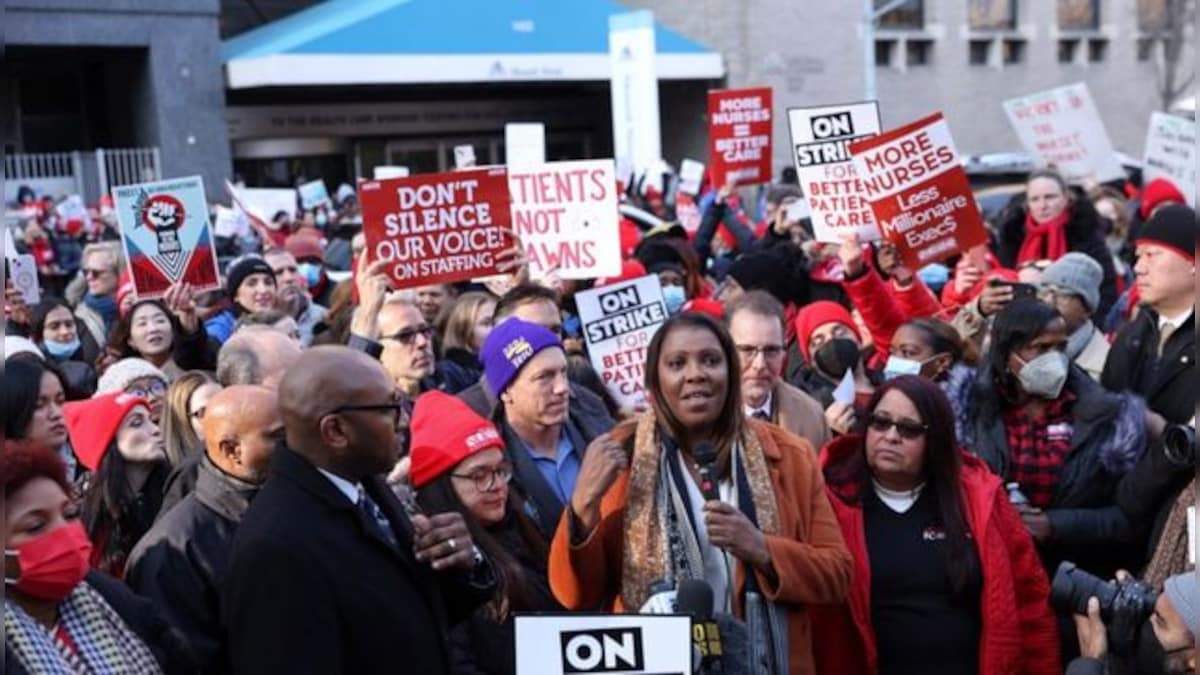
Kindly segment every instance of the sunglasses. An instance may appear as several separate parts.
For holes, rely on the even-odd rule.
[[[403,345],[408,346],[414,343],[418,335],[425,337],[426,339],[430,339],[434,330],[432,326],[426,325],[418,327],[402,330],[394,334],[386,336],[381,336],[379,340],[394,340]]]
[[[928,431],[928,425],[911,422],[907,421],[895,420],[875,414],[871,414],[868,418],[868,425],[870,429],[878,433],[887,433],[890,429],[894,427],[901,438],[908,440],[913,440],[921,437]]]
[[[97,278],[101,277],[110,272],[110,270],[104,269],[84,268],[81,270],[85,278]]]

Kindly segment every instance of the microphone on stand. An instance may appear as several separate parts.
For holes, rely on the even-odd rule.
[[[677,593],[666,580],[659,579],[651,584],[647,589],[647,599],[638,611],[639,614],[650,614],[657,615],[677,613]]]
[[[744,623],[732,615],[713,612],[714,603],[712,587],[705,580],[687,579],[680,583],[677,596],[679,613],[692,616],[693,655],[701,658],[694,666],[694,672],[708,674],[720,673],[724,675],[754,675],[762,670],[753,667],[748,629]]]

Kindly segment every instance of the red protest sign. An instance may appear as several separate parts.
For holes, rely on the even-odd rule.
[[[904,126],[851,144],[850,149],[856,170],[883,238],[893,243],[905,264],[914,270],[947,258],[987,241],[987,235],[966,175],[961,166],[948,126],[940,112]]]
[[[389,262],[388,269],[398,288],[450,282],[496,274],[496,255],[512,247],[512,240],[508,232],[511,220],[507,172],[504,168],[489,168],[361,182],[358,190],[362,208],[363,225],[369,261],[384,260]]]
[[[714,185],[723,186],[731,177],[739,185],[749,185],[771,181],[772,107],[772,88],[761,88],[733,90],[714,90],[708,92],[708,104],[710,169]]]

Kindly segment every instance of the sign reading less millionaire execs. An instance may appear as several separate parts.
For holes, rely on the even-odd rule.
[[[388,262],[387,269],[398,289],[488,276],[498,273],[496,256],[514,245],[509,233],[511,218],[507,171],[503,168],[478,169],[362,182],[359,187],[368,257],[371,262],[382,260]]]

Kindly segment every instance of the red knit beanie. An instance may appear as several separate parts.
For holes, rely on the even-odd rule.
[[[1164,202],[1172,202],[1180,204],[1186,204],[1186,198],[1178,188],[1169,180],[1161,177],[1152,180],[1143,188],[1139,212],[1143,220],[1149,219],[1154,209]]]
[[[695,312],[705,314],[718,321],[723,321],[725,318],[724,306],[717,300],[710,298],[698,298],[687,301],[683,306],[682,311],[687,312]]]
[[[99,466],[108,448],[116,436],[117,432],[128,413],[137,406],[148,407],[147,402],[141,398],[121,391],[97,396],[91,399],[64,404],[64,410],[71,444],[77,459],[89,470],[95,472]]]
[[[812,359],[808,349],[808,344],[813,333],[822,326],[828,323],[841,323],[848,327],[861,342],[861,335],[849,311],[843,305],[828,300],[814,302],[804,307],[797,313],[794,323],[798,347],[805,361],[811,363]]]
[[[410,477],[413,487],[420,488],[452,469],[462,461],[474,454],[492,448],[504,450],[504,442],[495,426],[476,413],[457,397],[437,391],[431,391],[419,397],[414,407],[411,424],[411,460]]]
[[[596,280],[594,287],[597,288],[639,278],[649,275],[644,265],[636,259],[627,259],[622,262],[621,272],[617,276],[600,278]]]

